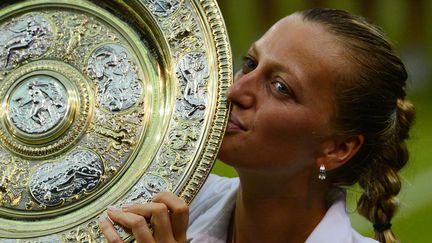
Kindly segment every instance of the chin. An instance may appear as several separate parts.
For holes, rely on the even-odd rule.
[[[218,152],[217,159],[221,160],[222,161],[226,164],[234,167],[244,159],[244,150],[242,146],[240,144],[242,143],[237,140],[239,139],[234,139],[230,136],[229,135],[225,135]]]
[[[226,134],[219,148],[218,154],[217,155],[217,159],[221,160],[225,162],[230,156],[228,156],[232,153],[231,149],[232,150],[230,146],[228,141],[226,141]]]
[[[217,158],[219,160],[225,164],[232,166],[233,166],[232,161],[233,160],[230,155],[230,153],[226,153],[228,152],[222,148],[224,147],[222,145],[218,153]]]

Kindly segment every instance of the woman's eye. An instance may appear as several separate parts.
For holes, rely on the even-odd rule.
[[[253,70],[257,67],[257,65],[254,59],[253,59],[249,57],[244,57],[243,60],[243,64],[242,69],[243,73],[248,73]]]
[[[286,96],[293,97],[293,93],[289,87],[285,84],[284,83],[279,81],[276,81],[273,83],[275,88],[277,92],[281,93],[281,94]]]

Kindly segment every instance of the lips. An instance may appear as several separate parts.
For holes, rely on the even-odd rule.
[[[228,122],[227,132],[242,131],[247,131],[247,129],[242,124],[235,116],[231,115]]]

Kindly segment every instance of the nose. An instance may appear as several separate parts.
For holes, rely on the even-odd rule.
[[[233,104],[245,109],[252,107],[256,101],[256,96],[258,91],[257,82],[257,77],[255,77],[253,72],[248,73],[244,74],[240,71],[235,75],[234,82],[229,89],[227,95],[228,100]]]
[[[233,104],[242,108],[245,109],[253,107],[256,103],[258,99],[259,93],[262,87],[261,83],[261,76],[258,68],[252,71],[245,74],[240,70],[235,76],[233,85],[229,89],[227,95],[228,100]]]

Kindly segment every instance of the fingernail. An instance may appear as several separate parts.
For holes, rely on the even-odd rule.
[[[121,206],[122,211],[126,211],[125,212],[129,210],[129,208],[133,206],[135,204],[130,203],[126,203],[122,205]]]
[[[107,212],[105,212],[101,214],[98,219],[99,221],[99,222],[103,223],[104,222],[109,221],[109,218],[107,214],[105,213]]]
[[[111,212],[117,212],[121,210],[115,206],[109,206],[108,205],[107,210]]]
[[[105,222],[111,222],[111,224],[114,224],[113,220],[111,219],[107,213],[108,212],[103,212],[99,217],[98,221],[102,223]]]

